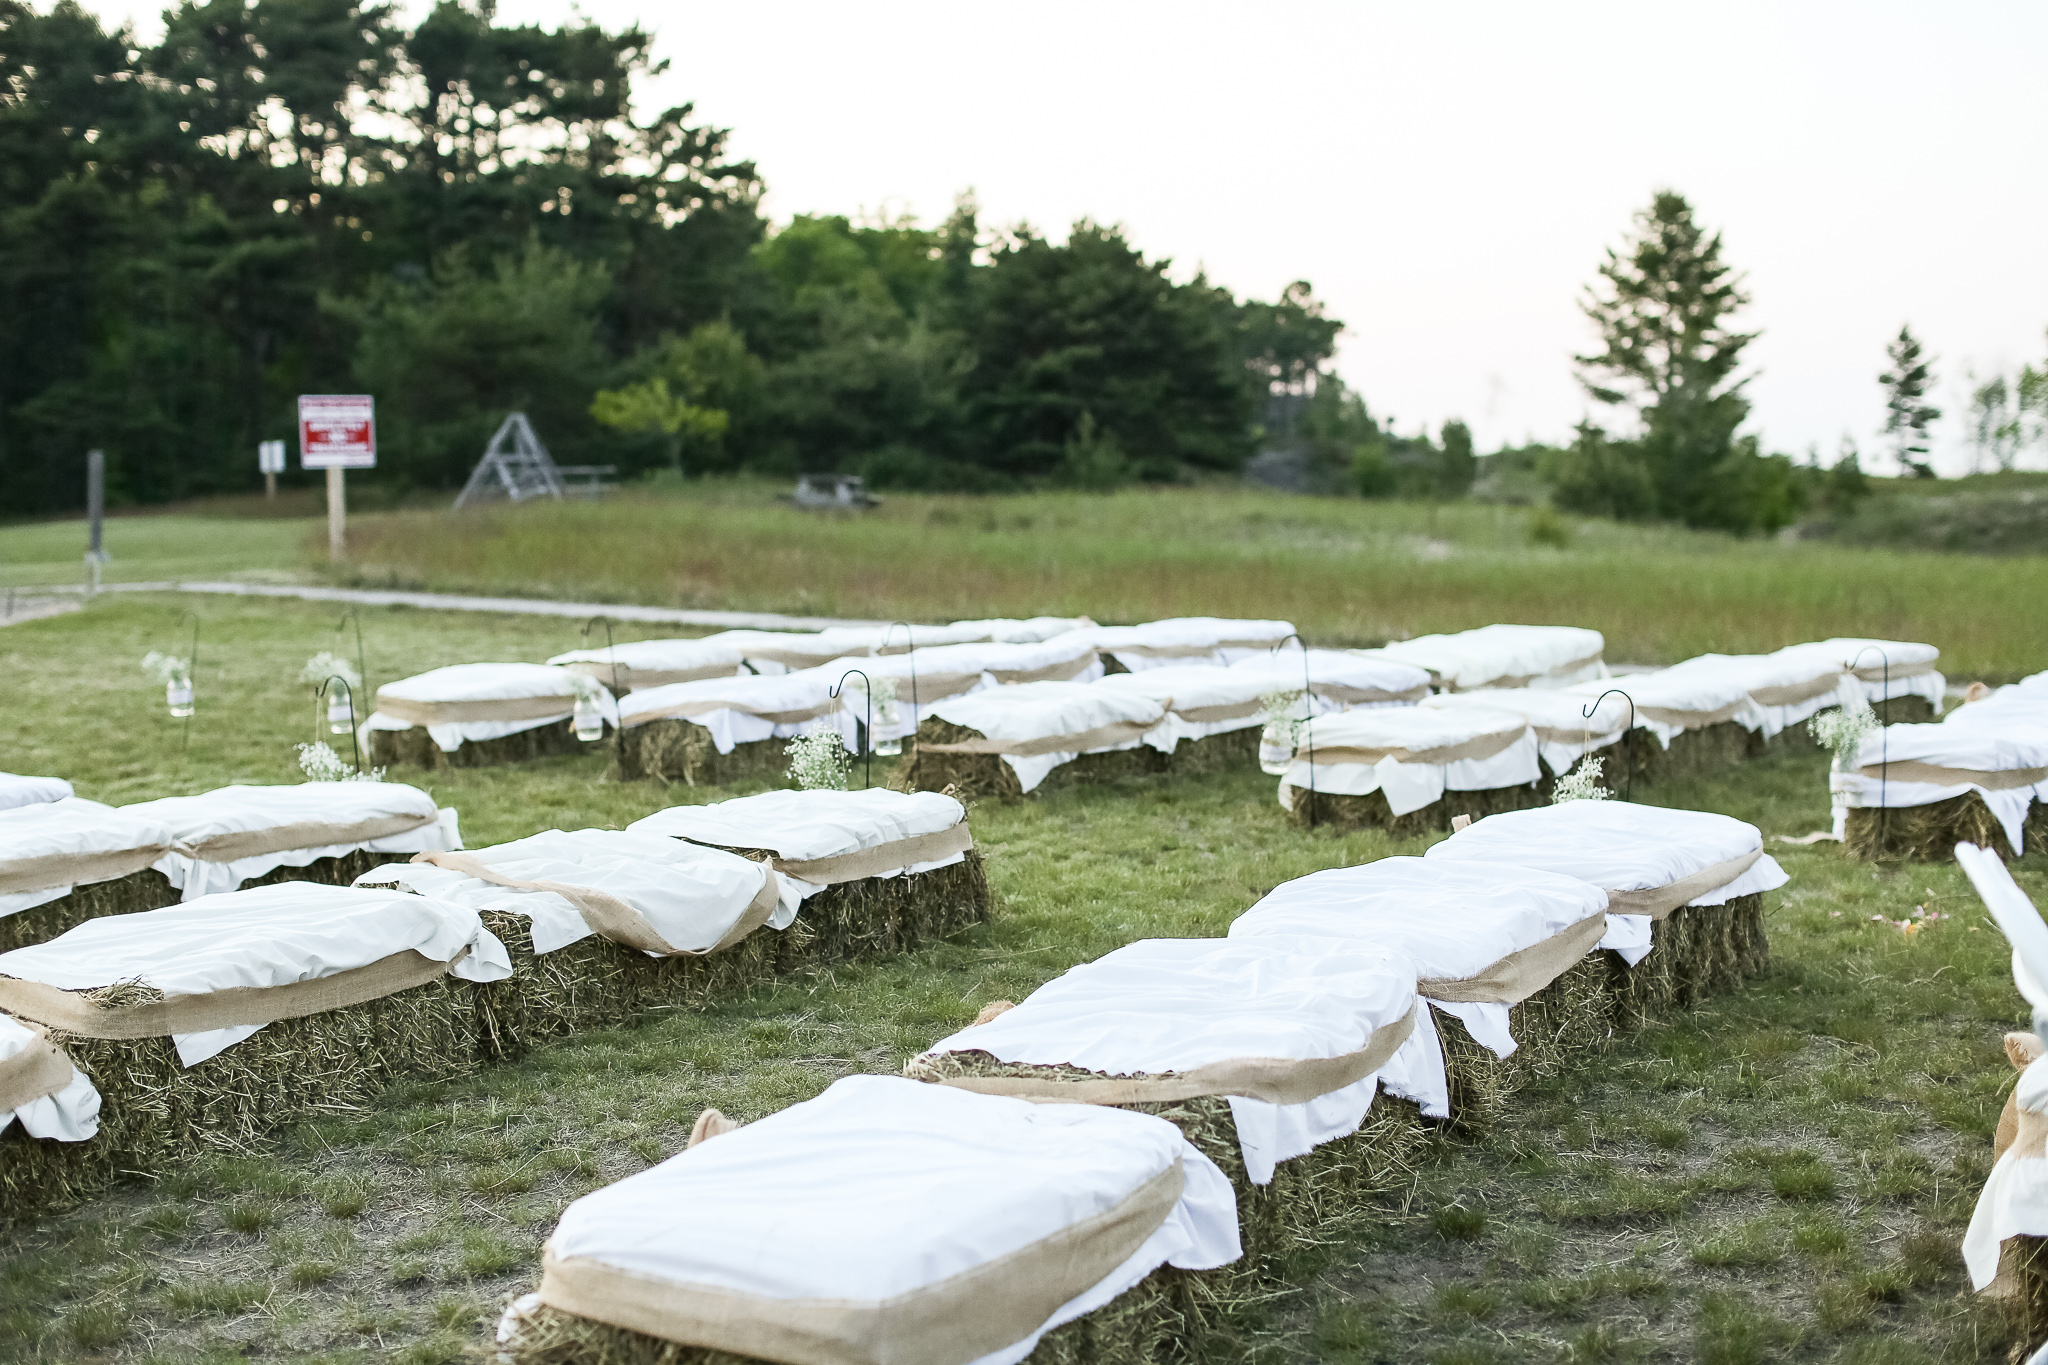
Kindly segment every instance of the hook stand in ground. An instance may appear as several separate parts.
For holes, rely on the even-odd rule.
[[[353,692],[346,678],[336,674],[325,679],[316,690],[316,715],[319,709],[319,703],[325,700],[329,686],[339,684],[349,709],[351,744],[355,770],[359,775],[362,771],[358,725],[353,705]]]
[[[604,623],[612,684],[612,695],[615,707],[619,707],[619,698],[623,695],[620,687],[612,621],[608,616],[600,614],[591,618],[583,624],[581,635],[587,643],[592,628],[600,622]],[[618,721],[613,728],[615,756],[623,776],[623,712],[621,708],[618,713]]]
[[[867,718],[863,748],[865,752],[864,788],[872,786],[873,735],[872,731],[873,709],[872,684],[863,670],[849,668],[828,691],[828,696],[837,700],[841,695],[846,679],[852,676],[859,676],[863,679]]]
[[[1888,844],[1888,728],[1879,714],[1881,749],[1880,772],[1880,826],[1878,844],[1881,857]],[[1878,645],[1865,645],[1853,656],[1848,670],[1850,679],[1860,687],[1860,681],[1854,673],[1864,652],[1875,652],[1879,654],[1882,667],[1882,676],[1880,705],[1886,705],[1891,700],[1889,690],[1889,662],[1887,652]]]
[[[336,625],[335,632],[340,633],[344,628],[353,622],[358,655],[358,682],[368,690],[370,681],[366,666],[362,634],[358,609],[352,606],[347,609]]]
[[[1308,749],[1309,801],[1307,826],[1311,829],[1315,828],[1317,814],[1316,806],[1313,721],[1313,695],[1310,674],[1309,646],[1297,633],[1291,632],[1276,643],[1269,652],[1276,655],[1290,638],[1301,646],[1303,654],[1304,679],[1302,732],[1308,734]]]
[[[1633,733],[1636,726],[1636,711],[1632,696],[1621,688],[1610,688],[1603,692],[1588,706],[1582,708],[1582,717],[1590,722],[1607,696],[1621,696],[1629,705],[1629,720],[1622,739],[1623,757],[1626,773],[1626,785],[1622,799],[1626,801],[1632,801],[1633,780],[1635,773],[1635,765],[1633,759]]]

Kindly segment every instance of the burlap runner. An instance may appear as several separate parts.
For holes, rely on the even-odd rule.
[[[762,719],[776,725],[797,724],[839,711],[843,704],[841,698],[831,698],[816,705],[780,711],[763,709],[731,699],[718,698],[687,699],[657,708],[639,709],[623,717],[623,722],[628,728],[660,719],[687,719],[724,710],[730,710]]]
[[[1636,704],[1635,709],[1637,717],[1675,728],[1693,729],[1731,721],[1751,703],[1746,698],[1712,711],[1701,711]]]
[[[54,854],[0,861],[0,895],[40,891],[112,880],[146,869],[172,850],[170,845],[159,844],[121,850]]]
[[[0,1115],[10,1115],[16,1110],[36,1100],[55,1094],[70,1084],[75,1072],[71,1059],[37,1030],[38,1036],[13,1055],[0,1060]]]
[[[1107,647],[1111,654],[1126,654],[1147,658],[1194,658],[1207,657],[1223,647],[1244,647],[1219,644],[1213,646],[1193,645],[1154,646],[1146,645],[1114,645]]]
[[[1525,675],[1501,675],[1470,687],[1452,686],[1447,690],[1460,691],[1521,688],[1540,678],[1567,675],[1599,663],[1602,657],[1601,651],[1592,655],[1555,667],[1544,672]]]
[[[1264,703],[1257,699],[1239,703],[1232,703],[1207,706],[1175,707],[1173,712],[1184,720],[1192,723],[1207,724],[1246,718],[1259,713]]]
[[[1364,1049],[1334,1057],[1309,1059],[1256,1057],[1233,1058],[1176,1072],[1145,1076],[1062,1079],[1034,1075],[945,1077],[940,1083],[978,1093],[1007,1096],[1041,1102],[1110,1105],[1171,1102],[1211,1095],[1239,1096],[1279,1105],[1300,1104],[1353,1085],[1380,1070],[1412,1033],[1419,1004],[1399,1021],[1375,1031]]]
[[[0,976],[0,1010],[86,1038],[125,1040],[204,1032],[228,1027],[257,1025],[332,1011],[383,997],[439,979],[468,953],[466,948],[447,963],[408,948],[361,967],[314,979],[264,987],[236,987],[201,993],[169,996],[158,1001],[109,1008],[92,1005],[78,992],[18,978]]]
[[[1373,765],[1390,756],[1398,763],[1439,765],[1494,756],[1518,742],[1527,729],[1526,725],[1523,729],[1479,736],[1457,744],[1422,750],[1411,750],[1404,747],[1379,748],[1349,745],[1313,746],[1314,765],[1356,764]],[[1304,740],[1297,745],[1297,759],[1307,761],[1312,746]]]
[[[526,881],[501,873],[467,852],[422,852],[410,861],[451,869],[507,889],[551,892],[566,899],[598,934],[614,942],[658,956],[710,955],[733,945],[766,922],[777,905],[779,882],[772,867],[763,864],[763,885],[717,943],[703,950],[678,948],[668,943],[640,912],[620,898],[598,889],[551,881]]]
[[[1609,913],[1647,915],[1654,920],[1666,918],[1678,908],[1713,890],[1728,884],[1747,871],[1763,855],[1760,848],[1733,859],[1713,864],[1685,877],[1660,887],[1638,890],[1609,892]]]
[[[623,691],[642,690],[664,685],[738,675],[736,664],[711,665],[682,669],[637,668],[621,663],[616,669],[616,686]],[[578,660],[562,667],[591,677],[609,689],[614,687],[615,679],[612,664]]]
[[[283,851],[370,842],[434,824],[439,813],[382,816],[346,823],[309,821],[257,830],[225,832],[195,840],[182,840],[173,845],[173,851],[200,861],[222,863]]]
[[[1915,663],[1894,665],[1889,668],[1888,677],[1893,682],[1920,676],[1935,671],[1935,661],[1924,661]],[[1859,667],[1851,671],[1856,678],[1862,681],[1883,683],[1887,677],[1887,669],[1881,665]]]
[[[1059,1307],[1095,1285],[1138,1251],[1172,1211],[1184,1190],[1185,1176],[1178,1161],[1099,1214],[980,1265],[911,1292],[883,1300],[778,1298],[709,1286],[674,1283],[638,1275],[587,1257],[560,1258],[550,1244],[544,1248],[540,1301],[558,1310],[680,1343],[797,1365],[961,1365],[1021,1340],[1042,1327]]]
[[[900,705],[926,705],[970,692],[981,683],[982,673],[978,670],[969,672],[959,671],[918,675],[914,680],[907,676],[883,675],[893,677],[897,690],[897,700]],[[855,687],[850,708],[865,719],[865,703],[858,695],[859,689]]]
[[[1799,683],[1753,689],[1750,693],[1751,699],[1760,705],[1769,706],[1793,705],[1824,694],[1836,692],[1840,688],[1841,676],[1839,672]]]
[[[968,851],[974,846],[966,819],[946,829],[888,842],[842,854],[813,859],[772,859],[772,868],[785,875],[811,884],[832,885],[898,871],[917,863],[930,862]]]
[[[1064,681],[1075,677],[1095,664],[1100,654],[1093,647],[1078,657],[1034,669],[995,669],[987,670],[999,683],[1007,685],[1039,681]]]
[[[1597,748],[1619,740],[1628,727],[1624,724],[1611,730],[1590,732],[1586,729],[1559,728],[1544,726],[1532,726],[1540,742],[1573,746],[1586,745]]]
[[[379,688],[376,699],[376,711],[387,717],[419,726],[466,723],[515,722],[564,718],[574,713],[575,696],[568,693],[550,696],[446,701],[423,701],[394,696]]]
[[[1510,954],[1475,976],[1456,979],[1430,979],[1417,982],[1417,994],[1429,999],[1453,1003],[1476,1002],[1515,1004],[1533,995],[1593,950],[1606,931],[1607,913],[1603,911],[1588,917],[1544,940]]]
[[[1317,682],[1311,684],[1311,690],[1319,697],[1349,705],[1361,705],[1394,702],[1418,702],[1430,693],[1427,683],[1404,691],[1393,692]]]
[[[2032,786],[2048,779],[2048,766],[1991,771],[1955,768],[1914,760],[1895,760],[1888,764],[1866,765],[1859,769],[1859,775],[1873,781],[1914,782],[1942,786],[1971,785],[1987,790],[2004,790]]]
[[[1115,747],[1138,739],[1162,722],[1115,722],[1075,734],[1049,736],[1022,740],[973,740],[947,744],[918,742],[919,750],[937,753],[980,753],[1023,757],[1065,752],[1084,752]]]

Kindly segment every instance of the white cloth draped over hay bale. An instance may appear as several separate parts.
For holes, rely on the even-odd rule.
[[[1192,663],[1227,665],[1279,645],[1296,631],[1291,622],[1207,617],[1169,618],[1132,626],[1094,626],[1081,633],[1104,654],[1113,657],[1124,670],[1135,672],[1150,668]]]
[[[1091,682],[1102,677],[1103,667],[1094,646],[1073,632],[1042,642],[1009,643],[991,642],[945,645],[871,656],[848,655],[830,662],[820,670],[838,679],[854,669],[877,686],[878,700],[872,709],[875,739],[901,739],[910,735],[933,704],[958,696],[999,687],[1039,681]],[[846,679],[847,695],[836,720],[848,750],[862,753],[857,731],[869,722],[870,710],[860,676]],[[896,720],[888,721],[880,694],[893,685]]]
[[[1417,666],[1385,657],[1372,650],[1308,649],[1305,669],[1303,649],[1294,641],[1282,641],[1275,649],[1247,652],[1228,665],[1231,669],[1270,675],[1277,691],[1301,690],[1305,673],[1308,687],[1320,701],[1345,709],[1363,706],[1414,704],[1427,695],[1432,682],[1428,671]]]
[[[1943,708],[1947,682],[1936,667],[1940,650],[1931,644],[1864,637],[1840,637],[1788,646],[1776,651],[1777,656],[1814,656],[1855,678],[1866,700],[1874,706],[1899,698],[1916,697],[1926,702],[1936,717]]]
[[[436,807],[429,793],[402,783],[345,781],[273,786],[232,786],[193,796],[160,799],[123,808],[130,814],[162,822],[174,833],[173,849],[154,865],[187,900],[238,889],[243,883],[284,867],[303,869],[316,862],[353,853],[404,854],[461,848],[457,811]]]
[[[1990,699],[1957,707],[1940,722],[1886,726],[1867,737],[1848,764],[1829,774],[1836,835],[1850,837],[1852,819],[1879,820],[1885,810],[1921,808],[1949,802],[1962,803],[1973,796],[1992,815],[2012,857],[2025,851],[2025,827],[2034,801],[2048,799],[2048,688],[2019,692],[2007,687]],[[1958,839],[1979,832],[1958,830],[1954,835],[1930,835],[1931,846],[1924,852],[1943,857]]]
[[[110,881],[146,871],[171,851],[176,836],[164,821],[74,796],[0,811],[0,919],[64,898],[80,885]]]
[[[821,667],[771,674],[747,674],[666,685],[632,693],[621,702],[621,776],[629,778],[661,777],[714,786],[744,776],[779,777],[786,761],[783,741],[821,729],[837,729],[836,715],[848,702],[847,694],[837,688],[843,672]]]
[[[1712,653],[1693,657],[1660,672],[1658,678],[1681,685],[1689,678],[1725,680],[1741,688],[1755,706],[1753,729],[1767,740],[1798,726],[1823,709],[1843,704],[1845,688],[1850,689],[1850,700],[1860,688],[1829,650],[1803,650],[1796,647],[1770,654],[1730,655]]]
[[[29,1137],[65,1142],[84,1142],[97,1134],[101,1098],[88,1075],[76,1068],[69,1056],[47,1039],[43,1032],[0,1013],[0,1134],[17,1121]]]
[[[1152,742],[1170,751],[1182,741],[1196,741],[1265,725],[1264,699],[1274,694],[1300,693],[1303,689],[1302,653],[1298,650],[1270,655],[1252,654],[1226,667],[1181,663],[1108,676],[1097,685],[1154,700],[1169,712]],[[1427,677],[1418,670],[1341,651],[1314,650],[1307,668],[1315,714],[1327,714],[1363,706],[1412,704],[1427,693]]]
[[[72,784],[64,779],[49,777],[29,776],[0,772],[0,811],[10,810],[21,806],[59,801],[75,796]]]
[[[534,954],[552,953],[596,934],[652,957],[710,953],[731,945],[758,927],[786,928],[798,910],[798,894],[763,864],[732,854],[642,832],[589,829],[569,832],[554,830],[504,844],[465,852],[421,854],[414,862],[388,865],[357,878],[360,887],[393,887],[479,911],[503,911],[528,918]]]
[[[1055,769],[1083,755],[1128,750],[1148,743],[1163,753],[1171,753],[1172,739],[1156,735],[1168,715],[1165,707],[1151,699],[1096,684],[1037,681],[959,696],[928,708],[926,726],[934,720],[972,733],[974,737],[945,742],[918,737],[916,757],[961,755],[994,756],[1011,771],[1023,793],[1034,791]],[[915,782],[920,786],[945,786],[934,778]]]
[[[1435,694],[1420,702],[1422,709],[1455,712],[1478,710],[1503,711],[1523,716],[1535,734],[1538,756],[1554,776],[1563,776],[1585,755],[1622,743],[1630,729],[1630,708],[1623,698],[1609,695],[1595,705],[1592,698],[1557,689],[1521,688],[1492,688]]]
[[[739,650],[749,665],[764,674],[817,667],[837,658],[902,652],[930,647],[983,642],[1033,643],[1093,625],[1087,618],[1040,617],[1027,620],[991,619],[936,625],[837,627],[814,633],[733,630],[706,637],[703,643],[716,642]]]
[[[575,711],[579,676],[568,669],[544,664],[480,662],[447,666],[378,686],[375,711],[362,724],[364,748],[369,751],[375,734],[422,727],[441,752],[452,753],[466,743],[495,740],[569,720]],[[607,724],[619,724],[618,707],[610,692],[600,682],[594,700]]]
[[[1160,1103],[1218,1094],[1228,1099],[1248,1177],[1256,1185],[1270,1184],[1277,1164],[1357,1132],[1377,1094],[1382,1070],[1394,1072],[1404,1090],[1444,1070],[1433,1027],[1417,1006],[1415,968],[1405,957],[1366,945],[1333,944],[1326,939],[1142,940],[1067,971],[1003,1014],[944,1038],[906,1068],[907,1074],[982,1093],[1057,1102],[1112,1104]],[[931,1067],[931,1061],[950,1053],[983,1053],[999,1062],[1074,1069],[1098,1075],[958,1074]]]
[[[1241,1255],[1234,1197],[1222,1173],[1165,1119],[1084,1104],[1046,1106],[888,1077],[854,1076],[837,1081],[823,1095],[716,1137],[570,1205],[544,1248],[541,1288],[511,1305],[499,1329],[500,1348],[514,1361],[545,1358],[551,1341],[597,1324],[763,1360],[871,1365],[1014,1365],[1049,1331],[1109,1302],[1164,1264],[1197,1271],[1229,1264]]]
[[[1508,1008],[1535,994],[1594,950],[1609,930],[1608,892],[1575,877],[1518,866],[1393,857],[1357,867],[1333,869],[1283,883],[1232,922],[1228,938],[1341,939],[1405,956],[1418,974],[1417,992],[1432,1005],[1459,1019],[1474,1039],[1502,1059],[1516,1050]],[[1411,1091],[1392,1091],[1417,1102],[1432,1117],[1448,1116],[1441,1067],[1433,1078],[1413,1078]]]
[[[673,806],[630,824],[627,832],[643,836],[660,836],[710,848],[763,850],[773,855],[770,866],[795,895],[807,899],[835,884],[871,877],[888,878],[936,870],[962,862],[973,847],[965,806],[953,797],[931,792],[904,793],[874,787],[858,791],[772,791],[710,804]]]
[[[1497,624],[1456,633],[1429,635],[1393,642],[1368,652],[1426,669],[1446,692],[1490,688],[1559,687],[1586,679],[1604,677],[1604,638],[1599,631],[1573,627]]]
[[[657,639],[572,651],[548,659],[547,664],[582,673],[619,694],[672,683],[734,675],[745,670],[743,653],[731,644],[705,639]]]
[[[1448,793],[1493,791],[1533,785],[1541,778],[1538,735],[1526,719],[1515,712],[1478,706],[1455,709],[1416,708],[1376,708],[1316,717],[1302,726],[1297,738],[1295,760],[1279,781],[1278,800],[1283,809],[1292,811],[1312,786],[1318,797],[1363,797],[1382,792],[1393,817],[1400,817],[1438,804]]]
[[[1748,681],[1734,672],[1705,669],[1681,672],[1672,668],[1572,684],[1566,691],[1588,702],[1614,688],[1633,702],[1637,726],[1654,734],[1667,751],[1680,735],[1719,724],[1733,724],[1752,734],[1761,734],[1770,722],[1751,697]]]
[[[47,942],[0,954],[0,1009],[21,1019],[90,1037],[170,1037],[188,1069],[251,1036],[267,1023],[342,1007],[451,974],[477,983],[502,979],[511,972],[508,955],[469,907],[417,896],[309,883],[285,883],[206,897],[175,906],[88,921]],[[142,986],[165,997],[159,1001],[102,1007],[78,995],[120,984]]]

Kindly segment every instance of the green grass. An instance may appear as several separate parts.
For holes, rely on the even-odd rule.
[[[1830,847],[1774,846],[1795,881],[1771,902],[1772,970],[1745,990],[1631,1037],[1525,1093],[1505,1124],[1478,1141],[1438,1141],[1374,1229],[1216,1348],[1224,1360],[1989,1360],[2003,1357],[2003,1329],[1963,1288],[1955,1246],[1988,1163],[1990,1129],[2011,1076],[1997,1039],[2022,1016],[2002,945],[1954,868],[1851,864]],[[856,1071],[887,1072],[996,998],[1016,999],[1067,967],[1142,936],[1221,934],[1233,916],[1282,879],[1422,847],[1369,834],[1304,833],[1281,818],[1269,779],[1249,774],[1072,788],[973,814],[999,906],[993,923],[898,960],[817,971],[694,1011],[565,1042],[459,1082],[396,1087],[370,1106],[308,1125],[245,1157],[182,1165],[0,1243],[0,1360],[452,1360],[481,1347],[495,1302],[534,1283],[539,1245],[568,1201],[678,1151],[702,1107],[754,1120]],[[240,781],[293,781],[292,742],[315,737],[309,690],[291,680],[308,653],[334,645],[334,611],[291,602],[204,600],[200,700],[188,750],[134,660],[175,640],[177,599],[122,595],[73,614],[0,630],[12,695],[0,722],[9,768],[71,775],[85,796],[124,802]],[[478,845],[554,826],[618,825],[670,803],[730,793],[609,781],[602,752],[514,768],[436,774],[429,783]],[[382,679],[465,658],[541,658],[574,642],[574,626],[542,619],[381,609],[363,614],[371,672]],[[1645,799],[1725,811],[1789,835],[1826,822],[1824,759],[1761,760],[1705,783],[1640,792]],[[1953,917],[1910,939],[1880,924],[1933,897]],[[2021,883],[2048,905],[2048,867],[2021,864]]]

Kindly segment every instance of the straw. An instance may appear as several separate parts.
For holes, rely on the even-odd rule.
[[[788,768],[787,739],[777,737],[735,745],[729,754],[719,754],[707,728],[677,719],[662,719],[624,729],[618,750],[621,780],[663,778],[697,786],[724,786],[748,780],[780,781]]]
[[[489,740],[467,740],[452,752],[443,751],[422,725],[402,730],[369,729],[369,763],[374,766],[409,765],[429,769],[446,769],[497,766],[557,755],[582,753],[594,747],[576,739],[570,717],[560,721]]]

